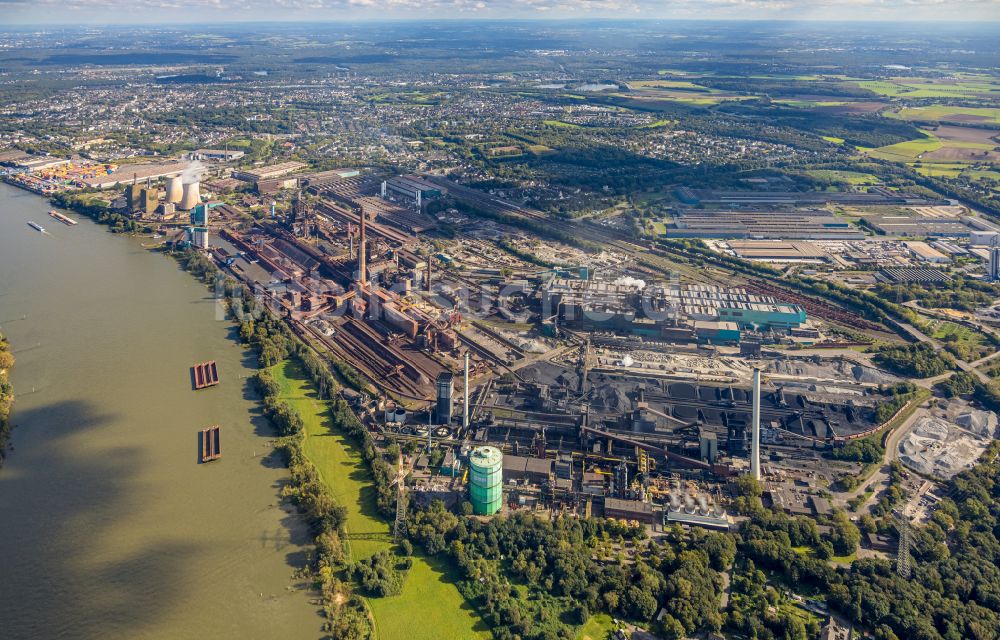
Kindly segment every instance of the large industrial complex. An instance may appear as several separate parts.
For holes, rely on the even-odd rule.
[[[1000,43],[986,21],[919,25],[919,16],[964,17],[939,2],[859,3],[875,15],[908,17],[905,30],[875,25],[730,24],[728,20],[621,20],[631,3],[444,3],[386,2],[236,4],[219,0],[170,25],[0,28],[0,306],[0,546],[13,571],[0,571],[0,638],[199,637],[448,640],[1000,640],[1000,124]],[[715,1],[701,8],[706,19],[795,8]],[[314,16],[427,13],[462,19],[295,21]],[[485,19],[508,13],[533,16],[587,12],[588,21]],[[56,5],[1,4],[14,21]],[[136,19],[150,22],[177,11],[164,5]],[[989,3],[969,2],[966,19],[985,15]],[[195,23],[204,13],[240,24]]]

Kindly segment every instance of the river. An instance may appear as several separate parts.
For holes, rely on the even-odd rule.
[[[288,473],[270,453],[271,427],[260,416],[247,384],[255,359],[232,340],[233,326],[217,319],[210,292],[168,258],[142,248],[139,239],[115,236],[82,216],[73,228],[48,217],[49,202],[33,194],[0,183],[0,328],[11,341],[17,360],[12,379],[15,391],[13,448],[0,472],[0,637],[5,639],[318,638],[321,621],[309,595],[292,577],[311,547],[302,521],[277,496]],[[214,424],[222,426],[222,460],[198,464],[198,430]],[[193,392],[189,366],[209,359],[219,362],[220,386]],[[26,224],[30,219],[48,229],[43,235]]]

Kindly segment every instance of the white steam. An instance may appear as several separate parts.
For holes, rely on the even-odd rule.
[[[207,171],[205,166],[200,160],[193,160],[181,174],[182,184],[190,184],[195,182],[199,182],[202,176]]]

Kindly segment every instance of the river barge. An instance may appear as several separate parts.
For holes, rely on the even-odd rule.
[[[205,429],[200,432],[200,437],[201,463],[209,462],[221,458],[221,441],[220,434],[221,430],[219,426],[214,425]]]
[[[78,222],[59,212],[55,210],[49,210],[49,215],[54,218],[60,222],[69,226],[73,226],[78,224]]]
[[[219,384],[219,376],[215,360],[202,363],[192,366],[194,389],[198,390]]]

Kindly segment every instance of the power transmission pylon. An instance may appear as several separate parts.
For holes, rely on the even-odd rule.
[[[398,542],[401,538],[405,530],[406,504],[405,482],[406,470],[403,465],[403,458],[400,454],[397,475],[393,482],[397,487],[397,499],[396,514],[393,532],[394,541]]]
[[[909,552],[911,542],[909,522],[904,514],[896,512],[896,521],[899,540],[897,552],[896,567],[897,574],[904,579],[909,579],[911,575],[910,553]]]

